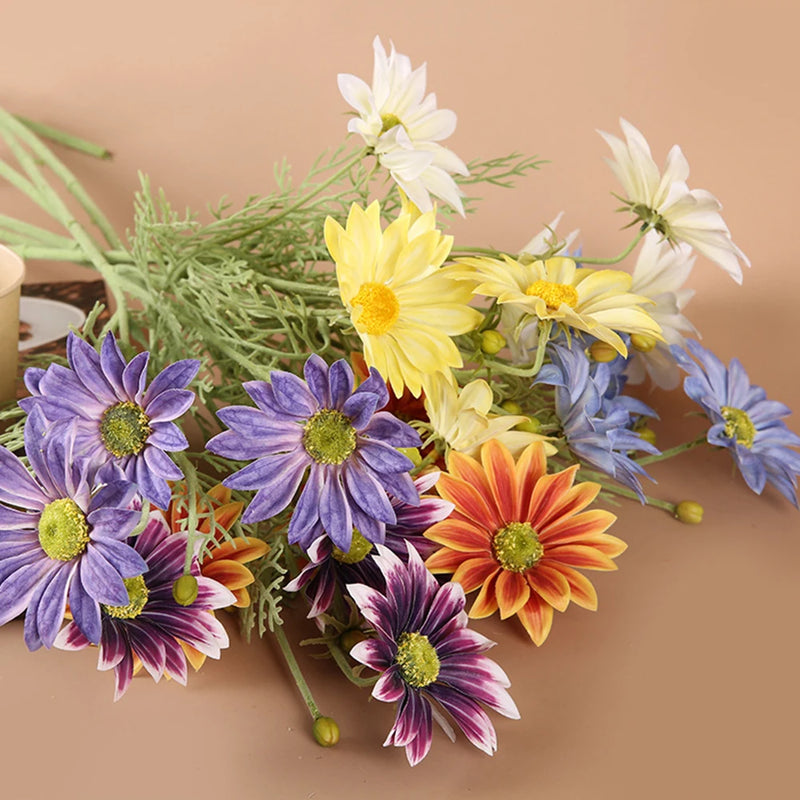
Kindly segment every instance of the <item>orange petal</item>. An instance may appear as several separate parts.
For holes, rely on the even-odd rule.
[[[442,473],[437,484],[437,490],[441,497],[453,503],[458,511],[464,514],[467,518],[478,522],[493,530],[502,526],[497,520],[496,510],[492,509],[478,490],[464,480],[453,477],[446,473]],[[453,453],[453,457],[461,455]]]
[[[468,614],[469,618],[484,618],[490,616],[498,609],[498,604],[495,591],[496,577],[500,571],[499,567],[497,572],[489,576],[484,582]]]
[[[469,522],[448,518],[432,525],[425,533],[427,538],[458,551],[473,553],[489,551],[492,543],[488,532],[480,527]]]
[[[483,496],[487,499],[491,497],[491,488],[481,463],[475,459],[462,453],[452,451],[447,460],[448,470],[452,476],[462,480],[476,487]]]
[[[610,571],[616,570],[617,566],[610,558],[595,547],[573,544],[569,544],[549,549],[547,553],[548,560],[552,560],[561,564],[586,569]]]
[[[597,594],[595,589],[591,582],[584,575],[569,567],[562,566],[558,569],[568,581],[570,588],[571,600],[578,605],[586,609],[593,611],[597,609]]]
[[[520,508],[522,512],[529,508],[531,497],[535,487],[540,478],[546,474],[547,466],[545,451],[541,442],[533,442],[522,452],[517,461],[516,468]]]
[[[540,541],[547,547],[593,537],[604,532],[615,522],[616,516],[610,512],[600,509],[593,509],[573,516],[558,519],[538,530]]]
[[[549,634],[553,619],[553,608],[535,593],[531,593],[530,600],[516,613],[534,643],[539,646],[545,641]]]
[[[208,497],[217,504],[222,505],[229,503],[231,498],[232,493],[229,488],[220,483],[209,489],[207,493]]]
[[[537,593],[550,605],[560,611],[564,611],[568,606],[570,598],[570,586],[565,576],[556,568],[546,563],[541,563],[525,572],[526,578],[532,589]]]
[[[444,547],[429,556],[425,563],[428,570],[435,574],[446,573],[452,573],[461,563],[470,558],[469,554],[454,550]]]
[[[485,473],[490,486],[494,503],[498,510],[502,523],[506,523],[518,520],[520,514],[516,471],[513,457],[507,448],[496,440],[492,439],[485,443],[481,449],[481,457]]]
[[[571,516],[587,507],[597,496],[601,488],[599,484],[590,482],[584,482],[572,486],[568,491],[566,491],[559,502],[555,504],[551,519],[540,523],[542,527],[546,527],[552,519],[557,519]]]
[[[624,552],[628,547],[627,543],[617,537],[607,534],[601,534],[592,538],[591,545],[609,557],[614,558]]]
[[[270,549],[268,544],[259,539],[247,537],[241,537],[230,541],[226,541],[210,551],[206,561],[215,561],[223,559],[245,563],[252,561],[265,555]]]
[[[215,532],[219,536],[219,528],[229,531],[231,527],[238,518],[245,504],[238,502],[231,502],[221,505],[214,510]],[[202,522],[199,528],[202,532],[208,533],[211,529],[210,518],[206,517]]]
[[[530,587],[522,574],[502,569],[497,578],[495,591],[501,619],[505,619],[514,614],[528,601],[530,594]]]
[[[215,580],[232,590],[242,588],[253,583],[255,579],[250,570],[241,563],[225,559],[210,561],[204,563],[201,567],[201,571],[204,576]]]
[[[188,662],[197,671],[202,667],[206,659],[206,655],[195,649],[195,648],[183,641],[177,640],[183,650]]]
[[[578,466],[574,465],[558,473],[543,476],[536,484],[529,504],[526,517],[534,528],[538,530],[546,524],[553,516],[553,511],[562,500],[563,495],[571,488]]]
[[[486,557],[480,558],[471,558],[461,563],[455,571],[452,577],[452,580],[461,584],[465,592],[469,592],[482,585],[498,570],[498,565],[494,560]]]
[[[239,608],[245,608],[250,606],[251,600],[248,590],[245,588],[239,588],[232,591],[236,599],[232,606]]]

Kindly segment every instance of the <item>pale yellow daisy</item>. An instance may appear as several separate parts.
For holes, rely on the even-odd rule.
[[[558,451],[542,434],[511,429],[530,420],[527,416],[507,414],[498,415],[490,413],[493,400],[492,388],[482,379],[473,380],[460,390],[444,377],[438,376],[425,383],[425,408],[435,435],[444,441],[449,449],[475,457],[483,444],[491,439],[496,439],[504,444],[516,456],[534,441],[543,442],[546,455],[553,455]]]
[[[649,335],[661,340],[660,326],[641,305],[653,302],[647,298],[630,292],[632,281],[631,275],[622,271],[578,268],[573,258],[559,256],[524,264],[505,255],[502,260],[478,257],[459,259],[463,267],[457,274],[459,278],[473,284],[475,293],[496,298],[498,303],[511,306],[538,320],[551,320],[561,326],[586,332],[612,346],[623,356],[627,356],[627,348],[618,332]]]
[[[398,398],[406,386],[415,397],[421,394],[423,378],[440,373],[449,376],[451,368],[462,367],[462,358],[451,337],[468,332],[480,323],[483,314],[467,305],[471,296],[469,284],[451,278],[451,268],[442,267],[452,247],[452,237],[442,235],[436,228],[435,210],[418,215],[403,213],[382,231],[380,207],[376,200],[366,209],[352,205],[345,229],[330,216],[325,222],[325,241],[335,263],[341,298],[362,341],[367,365],[376,368]]]

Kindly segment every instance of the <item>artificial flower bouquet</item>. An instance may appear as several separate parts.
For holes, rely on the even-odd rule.
[[[27,647],[98,648],[98,669],[115,671],[117,699],[127,691],[137,670],[186,683],[189,668],[221,655],[229,640],[216,612],[238,607],[245,633],[274,634],[314,720],[317,742],[335,745],[338,726],[318,710],[283,628],[284,604],[307,604],[310,646],[330,657],[331,667],[398,710],[385,743],[403,747],[412,766],[429,753],[435,720],[452,739],[456,728],[489,755],[498,745],[488,710],[518,718],[503,668],[485,654],[494,644],[469,622],[499,614],[538,646],[546,642],[556,611],[598,605],[587,570],[613,570],[626,544],[608,531],[617,517],[606,507],[621,495],[667,511],[686,524],[700,522],[703,507],[646,495],[647,465],[702,444],[728,449],[748,487],[760,494],[768,483],[796,506],[800,439],[782,421],[790,410],[752,385],[738,360],[727,366],[701,345],[684,311],[694,292],[684,287],[698,253],[740,282],[746,258],[733,242],[713,194],[687,188],[688,164],[676,146],[660,171],[641,132],[623,119],[622,138],[604,133],[632,241],[617,257],[596,257],[575,232],[559,235],[560,214],[517,253],[458,246],[443,230],[449,214],[473,211],[472,187],[483,182],[509,186],[539,163],[519,155],[466,163],[443,145],[457,121],[426,92],[426,71],[376,39],[373,83],[340,74],[339,89],[353,111],[346,145],[320,158],[304,181],[294,187],[285,164],[277,170],[278,190],[235,211],[221,205],[207,222],[178,214],[143,179],[132,235],[124,242],[44,139],[101,156],[103,151],[82,140],[0,111],[0,132],[13,158],[0,163],[0,176],[52,215],[62,233],[8,217],[0,217],[0,237],[24,257],[86,262],[100,271],[117,303],[108,323],[99,325],[97,307],[80,332],[69,333],[66,358],[29,364],[24,377],[29,396],[2,411],[0,470],[0,625],[23,614]],[[657,413],[626,389],[644,380],[672,390],[680,383],[710,423],[704,435],[661,453],[648,423]]]

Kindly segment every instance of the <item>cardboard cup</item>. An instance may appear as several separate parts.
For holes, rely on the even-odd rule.
[[[7,247],[0,245],[0,402],[12,401],[16,396],[16,380],[18,360],[20,288],[25,274],[24,261]]]

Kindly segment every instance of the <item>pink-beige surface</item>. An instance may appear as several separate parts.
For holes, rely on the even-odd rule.
[[[700,259],[691,281],[698,294],[686,310],[708,346],[726,361],[737,355],[770,396],[800,410],[796,190],[800,184],[797,25],[800,15],[791,3],[670,0],[666,2],[405,2],[401,4],[231,0],[227,3],[140,0],[135,5],[77,0],[4,7],[0,101],[6,108],[98,141],[116,153],[110,165],[72,154],[64,157],[121,231],[132,225],[132,197],[141,169],[180,207],[201,208],[227,194],[234,204],[273,188],[272,163],[286,155],[300,178],[318,152],[343,140],[347,107],[336,89],[336,72],[371,75],[374,34],[428,67],[429,89],[460,118],[450,145],[465,160],[522,150],[551,161],[513,191],[489,190],[477,214],[451,225],[459,243],[516,250],[563,208],[565,230],[580,226],[586,250],[613,255],[626,243],[605,145],[594,129],[616,132],[621,114],[645,133],[659,164],[677,141],[693,166],[689,183],[719,196],[734,239],[754,263],[739,288],[714,265]],[[12,800],[161,800],[165,798],[484,798],[789,798],[797,795],[800,515],[771,489],[759,498],[746,488],[726,452],[694,452],[653,468],[654,493],[672,500],[697,499],[707,512],[701,527],[683,526],[658,511],[625,502],[612,532],[630,543],[617,572],[596,577],[601,606],[595,614],[573,607],[556,619],[550,639],[537,650],[514,622],[482,621],[475,626],[499,643],[493,654],[509,675],[522,720],[495,717],[500,749],[491,760],[460,739],[453,745],[438,733],[430,756],[412,771],[401,750],[381,747],[393,710],[346,683],[330,665],[299,654],[322,710],[338,719],[343,737],[336,749],[321,750],[309,736],[309,718],[270,639],[245,645],[231,622],[232,647],[183,687],[141,679],[114,705],[112,675],[96,672],[94,653],[26,652],[20,622],[0,628],[0,754],[2,797]],[[703,428],[679,391],[649,398],[662,412],[658,443],[670,447]],[[31,262],[29,281],[95,276],[79,268]],[[0,213],[38,217],[0,184]],[[299,606],[288,622],[295,639],[315,633]]]

